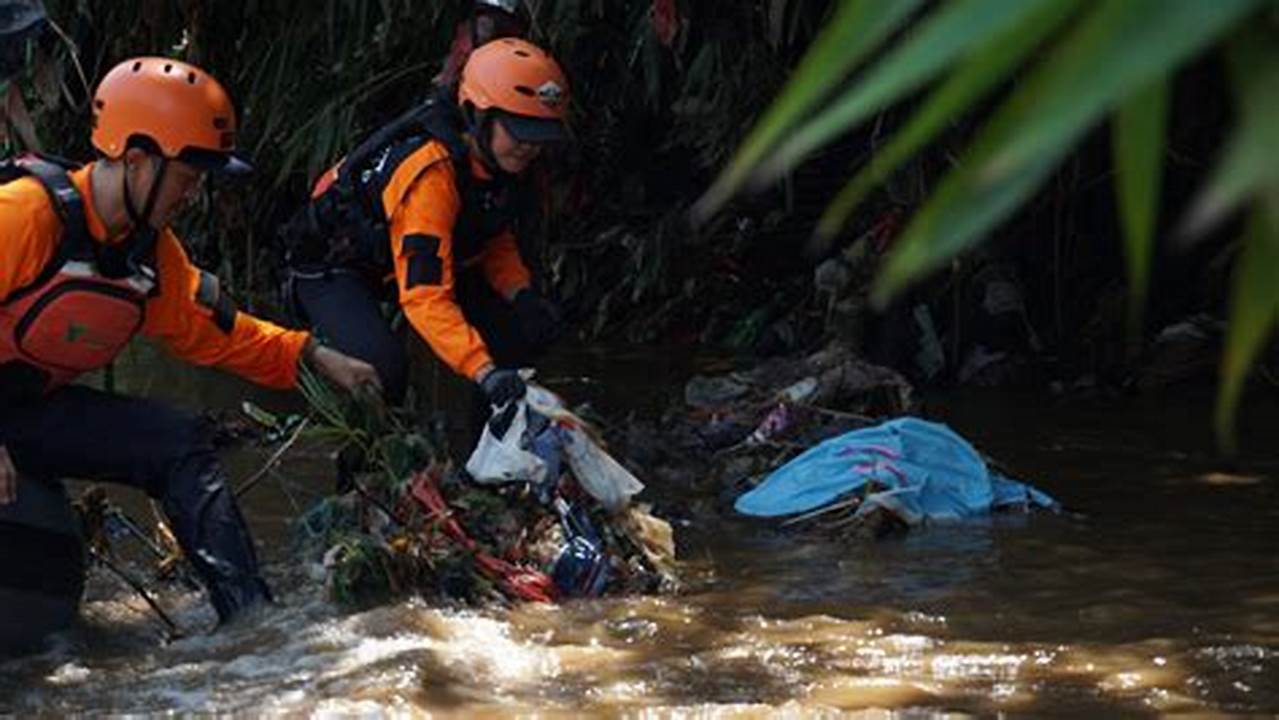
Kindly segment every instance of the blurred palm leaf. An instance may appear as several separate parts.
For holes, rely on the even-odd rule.
[[[874,296],[881,305],[908,284],[968,248],[1027,199],[1078,140],[1080,136],[1129,95],[1159,77],[1228,30],[1260,2],[1253,0],[1223,0],[1207,3],[1196,0],[1107,0],[1097,3],[995,113],[975,139],[965,161],[942,181],[936,192],[914,218],[878,278]]]
[[[1272,193],[1254,213],[1245,233],[1243,251],[1236,269],[1236,278],[1232,288],[1231,317],[1222,364],[1222,386],[1219,394],[1215,420],[1219,442],[1229,453],[1235,451],[1234,416],[1248,372],[1279,319],[1279,286],[1273,277],[1274,269],[1279,267],[1279,193]]]
[[[1077,9],[1080,0],[1065,0],[1045,4],[981,46],[975,48],[954,72],[932,93],[906,126],[892,136],[834,199],[820,220],[816,232],[819,245],[813,248],[814,255],[840,231],[852,213],[872,189],[935,137],[945,125],[1010,75],[1016,67]]]
[[[1115,186],[1123,229],[1129,280],[1129,334],[1134,338],[1140,333],[1142,312],[1148,286],[1162,176],[1162,163],[1168,107],[1168,92],[1166,79],[1161,78],[1152,85],[1127,99],[1116,115],[1112,145],[1117,173]]]
[[[1147,285],[1155,232],[1167,109],[1167,80],[1183,62],[1261,16],[1262,0],[1100,0],[1082,4],[1066,0],[1008,3],[991,0],[953,0],[936,4],[836,97],[830,97],[833,86],[896,26],[886,23],[886,6],[879,9],[880,31],[846,48],[827,40],[866,30],[863,3],[847,0],[835,18],[696,209],[696,216],[709,216],[750,178],[763,182],[789,171],[812,151],[911,95],[955,62],[957,66],[870,164],[857,173],[822,217],[817,236],[833,237],[868,192],[959,114],[972,111],[979,98],[1015,73],[1024,74],[972,141],[958,165],[946,175],[914,217],[878,275],[873,296],[881,306],[913,282],[973,246],[1028,199],[1084,135],[1111,113],[1117,113],[1114,131],[1118,197],[1133,297],[1130,321],[1135,328]],[[1197,229],[1266,188],[1276,188],[1275,128],[1279,128],[1279,93],[1259,70],[1276,45],[1257,42],[1249,46],[1251,83],[1240,91],[1245,116],[1233,150],[1189,225]],[[1222,415],[1231,415],[1237,395],[1230,394],[1241,355],[1251,362],[1271,327],[1258,320],[1239,332],[1245,336],[1228,353]],[[1236,286],[1236,303],[1265,303],[1258,293]],[[1265,244],[1252,239],[1244,261],[1264,257]],[[1273,227],[1257,220],[1252,237],[1268,237]],[[915,9],[913,4],[893,20],[902,21]],[[1272,320],[1273,309],[1251,307]]]
[[[969,0],[962,3],[949,3],[920,21],[914,30],[880,60],[846,92],[831,102],[813,117],[789,132],[789,138],[779,146],[755,172],[756,180],[771,180],[788,171],[817,148],[833,140],[852,126],[865,120],[875,112],[901,99],[938,75],[971,48],[983,46],[1012,28],[1019,29],[1025,20],[1036,17],[1048,6],[1070,5],[1066,0]]]
[[[1232,42],[1229,53],[1230,69],[1240,107],[1240,123],[1221,164],[1192,213],[1189,225],[1192,232],[1212,222],[1251,197],[1257,201],[1244,236],[1242,254],[1237,266],[1230,307],[1231,319],[1221,368],[1222,385],[1215,419],[1219,442],[1229,450],[1234,450],[1234,415],[1248,372],[1279,321],[1279,286],[1272,275],[1279,266],[1279,136],[1279,49],[1274,31],[1253,26],[1245,30]]]
[[[1279,187],[1279,164],[1276,159],[1279,148],[1279,45],[1279,31],[1251,27],[1239,35],[1229,47],[1228,59],[1240,117],[1237,130],[1205,191],[1195,204],[1184,229],[1185,236],[1192,239],[1250,198],[1265,190]]]
[[[922,0],[897,0],[893,2],[878,0],[847,0],[823,33],[818,37],[778,99],[756,126],[728,167],[694,209],[694,214],[703,218],[709,216],[740,187],[754,167],[764,159],[766,153],[855,66],[903,23],[920,4]]]

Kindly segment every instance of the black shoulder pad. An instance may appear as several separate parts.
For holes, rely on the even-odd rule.
[[[224,334],[230,334],[234,327],[237,309],[233,301],[227,293],[223,292],[218,278],[212,273],[201,270],[199,283],[196,293],[195,299],[197,303],[211,311],[214,323]]]

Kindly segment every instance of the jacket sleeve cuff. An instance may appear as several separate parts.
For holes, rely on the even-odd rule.
[[[461,365],[457,368],[459,373],[475,382],[477,374],[486,366],[494,363],[487,352],[478,352],[463,361]]]
[[[283,362],[284,366],[282,381],[279,387],[283,389],[290,389],[297,385],[301,365],[304,359],[304,351],[311,336],[310,332],[298,330],[286,332],[281,340],[285,347]]]

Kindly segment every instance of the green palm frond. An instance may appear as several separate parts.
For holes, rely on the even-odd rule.
[[[922,91],[925,99],[867,166],[857,171],[823,216],[816,233],[819,241],[832,239],[873,189],[959,115],[978,112],[983,96],[1011,79],[1016,81],[911,221],[878,274],[873,297],[881,306],[916,281],[976,245],[1031,197],[1087,132],[1112,116],[1117,197],[1130,282],[1130,328],[1139,325],[1155,242],[1170,79],[1183,64],[1210,48],[1228,46],[1237,69],[1235,87],[1241,113],[1234,141],[1186,225],[1194,233],[1246,202],[1255,204],[1241,267],[1237,269],[1229,344],[1222,370],[1222,391],[1217,423],[1223,446],[1229,447],[1230,425],[1243,377],[1275,325],[1273,298],[1257,275],[1279,238],[1272,210],[1278,182],[1279,70],[1273,2],[1262,0],[1099,0],[1083,3],[1072,0],[951,0],[930,5],[839,91],[838,82],[890,33],[890,8],[903,11],[897,22],[908,20],[910,3],[875,3],[878,23],[868,22],[866,2],[847,0],[714,185],[698,202],[697,213],[706,218],[752,177],[758,183],[783,176],[821,146]]]

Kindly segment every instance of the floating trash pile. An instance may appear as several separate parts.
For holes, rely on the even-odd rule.
[[[930,523],[968,519],[1003,511],[1058,510],[1054,499],[1014,479],[947,426],[914,417],[921,412],[910,383],[896,371],[868,362],[847,344],[837,341],[806,357],[773,359],[748,370],[695,377],[685,385],[683,407],[675,414],[677,434],[685,448],[706,458],[711,481],[727,512],[770,519],[780,527],[840,535],[877,537]]]
[[[553,602],[566,599],[621,594],[667,592],[676,589],[674,537],[670,525],[630,499],[644,486],[606,451],[594,430],[548,390],[530,383],[527,396],[495,411],[465,469],[443,460],[432,442],[385,414],[347,416],[348,409],[324,399],[312,403],[329,426],[343,432],[348,441],[341,484],[346,491],[318,502],[297,524],[302,550],[323,563],[330,598],[346,609],[362,609],[416,594],[436,603],[482,604],[497,601]]]

